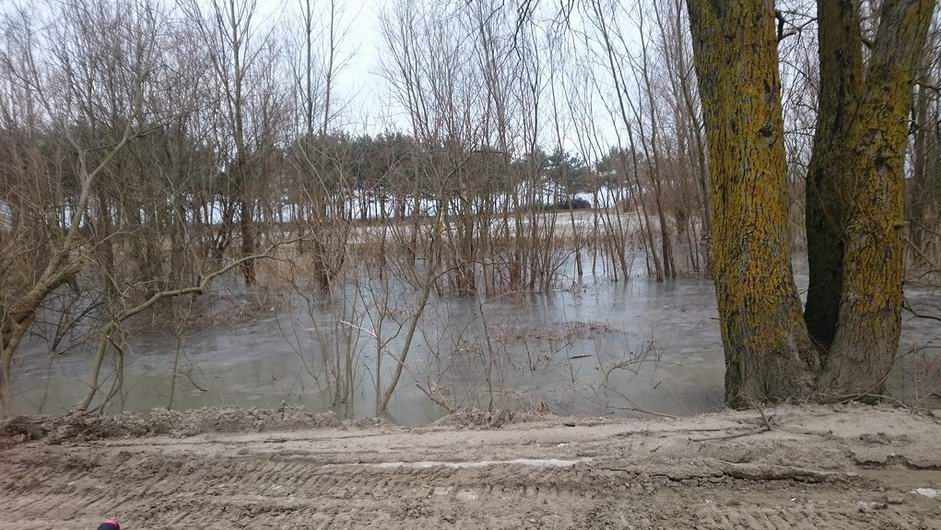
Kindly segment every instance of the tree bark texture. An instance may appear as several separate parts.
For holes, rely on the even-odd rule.
[[[845,141],[863,90],[864,72],[859,7],[855,0],[828,0],[818,4],[818,52],[820,64],[817,120],[813,148],[805,186],[806,206],[806,224],[809,282],[804,316],[810,336],[816,343],[824,356],[831,345],[836,331],[843,280],[843,262],[844,246],[841,225],[842,210],[839,190],[850,183],[853,154]]]
[[[842,395],[879,393],[894,362],[900,337],[904,270],[904,152],[908,134],[913,85],[934,8],[934,0],[899,0],[883,2],[875,44],[867,69],[864,92],[849,126],[845,141],[852,155],[847,168],[850,184],[840,188],[845,249],[838,324],[826,365],[817,382],[821,392]]]
[[[755,402],[806,398],[811,393],[818,360],[802,318],[801,303],[793,280],[785,176],[786,172],[774,8],[771,1],[719,0],[688,0],[696,63],[709,147],[710,201],[713,214],[711,255],[726,362],[726,401],[732,406],[746,406]]]

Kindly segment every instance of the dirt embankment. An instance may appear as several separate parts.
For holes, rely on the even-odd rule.
[[[207,408],[189,410],[185,412],[155,409],[146,414],[130,412],[114,416],[81,415],[77,414],[61,416],[16,416],[0,424],[0,446],[40,440],[48,444],[57,444],[69,441],[87,441],[114,438],[134,438],[164,435],[177,438],[209,433],[244,433],[274,431],[290,431],[331,428],[364,428],[382,426],[385,420],[370,418],[353,421],[341,420],[335,413],[312,413],[300,407],[283,406],[277,409]]]
[[[917,414],[885,407],[843,406],[834,408],[784,407],[759,413],[734,412],[670,420],[633,420],[569,419],[545,416],[521,422],[509,416],[464,415],[425,427],[399,427],[373,422],[350,423],[293,409],[270,411],[210,410],[101,418],[16,418],[0,427],[0,528],[93,528],[103,516],[118,516],[130,528],[255,528],[861,528],[941,528],[941,483],[941,414]]]

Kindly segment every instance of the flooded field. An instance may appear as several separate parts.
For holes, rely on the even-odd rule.
[[[432,298],[420,321],[399,383],[386,411],[391,422],[410,424],[428,423],[447,413],[445,407],[514,410],[547,410],[562,415],[635,415],[645,413],[688,415],[722,408],[724,364],[712,284],[709,280],[688,278],[657,283],[641,275],[619,283],[586,275],[581,283],[570,280],[551,292],[507,295],[488,298],[456,297]],[[326,304],[319,293],[280,292],[283,303],[259,308],[258,296],[241,292],[216,293],[216,302],[235,315],[244,307],[255,307],[250,318],[223,319],[177,337],[169,333],[147,332],[129,338],[124,386],[107,410],[145,411],[157,407],[184,409],[208,406],[276,408],[284,402],[317,411],[333,410],[343,417],[373,416],[376,409],[376,373],[381,373],[385,389],[401,348],[415,295],[410,289],[393,288],[379,333],[377,311],[365,309],[376,292],[360,286]],[[50,358],[47,343],[33,338],[20,358],[14,381],[14,405],[17,413],[63,413],[82,398],[89,370],[92,344],[66,355]],[[889,385],[895,395],[907,398],[937,390],[941,331],[931,321],[904,314],[901,353]],[[936,299],[930,292],[909,288],[908,300],[915,308],[930,308]],[[352,398],[338,398],[338,378],[352,385]],[[105,386],[111,385],[112,365],[105,368]],[[798,272],[798,286],[806,285],[806,276]],[[377,354],[383,352],[382,365],[377,369]],[[635,270],[644,269],[641,257]]]

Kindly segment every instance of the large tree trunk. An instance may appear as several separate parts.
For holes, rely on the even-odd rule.
[[[839,190],[849,185],[854,154],[846,141],[848,131],[855,118],[854,111],[863,92],[864,72],[858,3],[853,0],[826,0],[818,3],[818,32],[820,71],[817,118],[813,149],[806,181],[806,222],[809,283],[804,317],[811,337],[824,355],[831,345],[836,331],[842,289],[844,248],[841,226],[842,205]]]
[[[904,218],[903,165],[915,69],[919,65],[935,0],[897,0],[883,3],[875,45],[866,76],[864,93],[845,140],[853,155],[847,170],[852,184],[841,187],[845,252],[838,324],[826,365],[819,379],[819,388],[824,392],[840,395],[879,393],[893,363],[898,347],[903,290],[903,238]]]
[[[696,63],[709,147],[709,168],[713,193],[710,197],[713,215],[711,255],[726,359],[726,399],[731,406],[746,406],[753,402],[776,401],[810,396],[818,361],[802,318],[801,305],[792,275],[781,104],[774,8],[771,1],[724,0],[688,0]]]

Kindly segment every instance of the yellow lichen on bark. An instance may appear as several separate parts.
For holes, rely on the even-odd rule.
[[[919,63],[934,7],[934,0],[901,0],[883,2],[875,45],[867,68],[864,91],[857,108],[851,109],[853,117],[845,141],[851,155],[844,186],[839,190],[844,211],[842,217],[845,252],[838,325],[827,361],[818,383],[821,392],[838,395],[878,393],[894,362],[900,333],[904,270],[903,257],[904,199],[903,166],[915,69]]]
[[[708,139],[713,219],[711,252],[726,362],[726,398],[731,406],[746,406],[753,402],[804,398],[811,392],[818,359],[806,332],[791,268],[780,86],[773,4],[769,1],[688,0],[696,63]]]
[[[935,0],[887,0],[882,3],[875,45],[864,70],[861,46],[860,19],[856,4],[843,0],[819,2],[821,78],[820,114],[809,183],[822,186],[808,191],[808,227],[811,237],[812,281],[833,281],[812,293],[807,316],[819,344],[812,345],[793,280],[790,261],[783,136],[774,5],[770,0],[687,0],[709,148],[712,213],[712,260],[726,361],[726,398],[733,407],[757,401],[855,396],[877,392],[892,366],[899,340],[903,274],[903,161],[914,76],[934,7]]]

